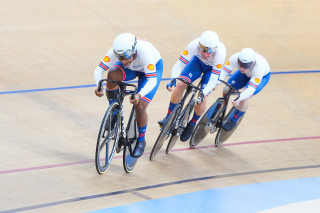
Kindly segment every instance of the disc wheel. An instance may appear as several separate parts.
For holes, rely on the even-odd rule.
[[[133,150],[137,142],[135,139],[135,141],[129,142],[127,146],[126,145],[123,151],[123,167],[126,172],[129,173],[133,170],[137,163],[139,158],[136,158],[132,157],[129,149]]]
[[[223,101],[221,100],[217,100],[207,111],[202,117],[198,123],[191,137],[189,144],[191,148],[192,148],[198,145],[207,135],[211,130],[212,135],[216,130],[216,124],[223,108]]]
[[[163,125],[160,131],[160,133],[154,145],[150,155],[150,160],[153,160],[161,148],[165,140],[169,139],[168,138],[171,134],[175,127],[176,123],[176,118],[181,109],[181,105],[179,103],[173,110],[172,112],[166,120],[166,121]]]
[[[242,117],[238,120],[236,125],[232,130],[228,131],[224,130],[223,127],[220,128],[216,136],[215,141],[215,146],[221,146],[233,133],[239,125],[244,116],[243,114]],[[223,122],[223,123],[226,122],[229,116],[235,109],[235,107],[232,107],[228,114],[225,118]]]

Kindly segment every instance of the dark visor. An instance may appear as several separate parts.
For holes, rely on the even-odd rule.
[[[243,68],[247,69],[251,67],[252,67],[252,66],[254,62],[253,61],[248,63],[245,63],[241,62],[239,58],[238,59],[238,63],[241,68]]]

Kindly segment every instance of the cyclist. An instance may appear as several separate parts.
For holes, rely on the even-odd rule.
[[[250,98],[255,95],[259,93],[265,86],[268,82],[270,78],[270,67],[266,59],[261,55],[257,53],[251,48],[245,48],[238,52],[233,54],[224,66],[222,71],[218,79],[224,80],[227,76],[231,74],[233,70],[237,68],[236,72],[232,74],[228,80],[228,83],[235,87],[236,89],[240,89],[244,88],[240,95],[240,98],[237,100],[232,100],[232,104],[237,108],[230,116],[227,120],[227,122],[223,123],[223,128],[227,131],[232,130],[235,126],[239,118],[245,113],[248,108]],[[223,94],[225,95],[229,89],[226,85],[224,88]]]
[[[201,77],[201,88],[205,96],[204,101],[197,105],[195,107],[194,113],[192,118],[188,123],[185,129],[180,136],[180,141],[187,141],[190,137],[198,120],[206,108],[206,99],[211,90],[215,88],[217,81],[219,75],[225,60],[226,54],[226,49],[224,44],[220,40],[218,35],[212,31],[204,31],[200,37],[190,42],[186,48],[182,53],[179,59],[172,68],[171,79],[179,77],[184,79],[191,83],[200,77]],[[182,99],[183,93],[187,86],[184,82],[179,81],[171,87],[170,86],[171,81],[167,86],[168,91],[172,91],[171,100],[169,104],[167,116],[162,120],[158,122],[161,127],[166,119],[171,113],[171,112]]]
[[[132,33],[124,33],[118,35],[114,40],[112,48],[107,53],[95,70],[94,73],[95,80],[97,84],[102,78],[104,71],[108,71],[107,79],[118,81],[126,81],[134,79],[138,76],[138,89],[134,99],[130,98],[130,102],[135,105],[136,114],[139,133],[138,141],[133,151],[133,157],[138,158],[143,154],[146,144],[145,135],[148,122],[147,107],[152,100],[159,86],[163,71],[163,64],[160,53],[158,51],[150,42],[137,38]],[[119,89],[117,85],[107,81],[106,94],[110,104],[116,101],[117,96]],[[95,90],[95,95],[100,97],[104,95],[103,91],[98,92],[98,87]],[[116,120],[116,115],[115,115],[112,120]]]

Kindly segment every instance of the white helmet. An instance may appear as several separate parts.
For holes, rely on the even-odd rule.
[[[128,59],[132,57],[136,52],[136,46],[137,42],[136,38],[133,34],[129,33],[121,33],[123,34],[119,34],[114,40],[113,45],[113,49],[115,54],[117,58],[121,60],[124,59]]]
[[[245,69],[249,68],[255,63],[256,59],[256,54],[254,50],[250,48],[245,48],[241,50],[239,55],[238,62],[240,66],[240,67],[247,68]]]
[[[206,31],[202,33],[199,39],[199,41],[200,45],[199,45],[201,50],[205,52],[212,53],[215,51],[218,46],[220,42],[219,37],[215,32],[211,31]]]

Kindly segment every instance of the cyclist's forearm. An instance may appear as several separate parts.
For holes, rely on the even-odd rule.
[[[176,78],[180,76],[181,72],[183,69],[185,65],[180,61],[178,60],[174,66],[173,66],[171,74],[171,79]]]
[[[209,94],[209,92],[213,90],[215,87],[217,83],[218,77],[219,76],[215,74],[211,74],[210,78],[206,86],[203,90],[203,92],[205,96]]]
[[[146,95],[156,86],[157,82],[157,78],[155,77],[151,78],[149,78],[147,79],[147,83],[145,85],[141,90],[139,93],[140,93],[141,97],[145,96]]]
[[[239,98],[238,101],[241,101],[249,98],[254,94],[255,90],[253,87],[250,86],[241,93]]]
[[[98,66],[97,67],[94,72],[94,77],[97,87],[99,82],[103,77],[103,74],[104,70]]]

